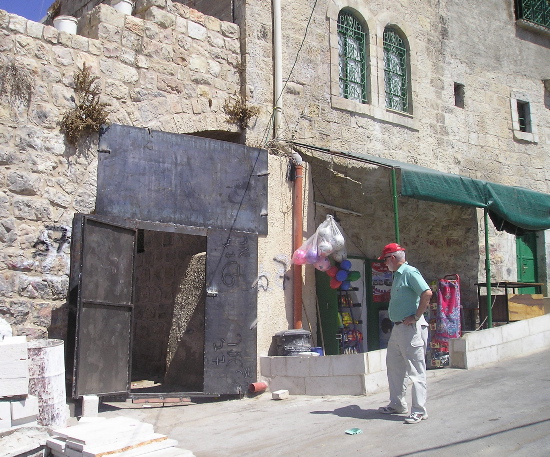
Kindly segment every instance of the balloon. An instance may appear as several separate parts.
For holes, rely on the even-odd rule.
[[[322,271],[326,271],[331,268],[331,264],[328,258],[324,257],[322,258],[314,264],[314,266],[317,270]]]
[[[346,280],[348,276],[348,272],[345,270],[340,270],[336,273],[335,277],[338,281],[342,281]]]
[[[337,280],[334,278],[332,278],[330,282],[330,287],[333,289],[338,289],[342,283],[342,282]]]
[[[358,271],[350,271],[348,275],[347,281],[354,281],[358,280],[361,276],[360,272]]]
[[[350,281],[346,281],[348,280],[344,281],[343,281],[340,287],[342,291],[343,290],[349,290],[351,287]]]
[[[344,270],[348,270],[350,269],[352,265],[350,261],[346,259],[341,261],[340,268]]]
[[[314,264],[319,260],[319,256],[317,251],[314,247],[313,249],[308,249],[305,254],[305,259],[306,263],[310,264]]]
[[[329,276],[334,278],[336,274],[339,270],[338,267],[334,266],[331,266],[326,272]]]
[[[345,244],[345,240],[343,236],[339,234],[333,237],[333,245],[335,250],[340,250],[344,248]]]
[[[297,249],[294,253],[292,257],[292,262],[297,265],[302,265],[306,263],[306,253],[305,251],[301,249]]]
[[[324,257],[330,255],[333,251],[334,249],[331,243],[325,240],[323,240],[318,243],[318,252],[320,256]]]
[[[333,257],[335,261],[340,262],[346,259],[347,256],[347,252],[344,250],[341,250],[333,252]]]

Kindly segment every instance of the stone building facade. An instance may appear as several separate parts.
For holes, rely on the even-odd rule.
[[[269,234],[258,239],[258,356],[272,351],[272,336],[292,324],[291,258],[292,252],[292,184],[288,179],[289,150],[299,151],[305,161],[304,238],[310,236],[327,214],[336,214],[346,235],[348,255],[375,260],[384,244],[395,240],[390,177],[385,168],[330,154],[340,150],[388,159],[511,186],[522,186],[544,194],[550,193],[550,101],[548,64],[550,58],[548,30],[524,27],[516,18],[514,0],[502,2],[401,0],[389,3],[381,0],[304,0],[281,3],[282,69],[284,88],[281,96],[274,93],[274,2],[218,1],[174,2],[170,0],[137,0],[133,15],[127,16],[98,1],[65,2],[79,18],[77,36],[0,11],[0,51],[3,64],[14,60],[36,80],[29,104],[12,103],[4,96],[0,109],[1,156],[0,237],[3,258],[0,268],[0,312],[19,334],[65,338],[71,226],[73,213],[94,213],[96,191],[97,137],[88,138],[75,148],[67,144],[57,125],[65,110],[73,106],[73,75],[84,63],[101,79],[101,100],[109,105],[111,123],[184,134],[191,133],[269,149]],[[452,273],[461,275],[464,306],[477,307],[476,282],[484,280],[485,241],[482,215],[475,209],[399,197],[400,238],[409,251],[409,258],[430,281]],[[365,59],[364,100],[356,101],[341,92],[338,17],[341,12],[351,13],[364,32]],[[401,39],[407,59],[407,109],[387,107],[384,32],[389,28]],[[490,249],[494,280],[517,280],[516,237],[490,228]],[[223,105],[242,96],[260,111],[244,132],[228,121]],[[304,267],[304,325],[316,336],[317,318],[314,268]],[[550,268],[549,231],[536,232],[538,282],[548,284]],[[519,125],[518,101],[529,104],[530,132]],[[274,107],[279,102],[281,116],[274,135]]]

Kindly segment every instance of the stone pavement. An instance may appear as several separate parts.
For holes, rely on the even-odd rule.
[[[387,392],[360,397],[354,396],[311,397],[293,396],[286,400],[273,401],[269,392],[241,400],[207,402],[181,406],[146,407],[125,403],[106,403],[101,406],[100,416],[110,417],[125,415],[154,424],[155,430],[179,441],[179,447],[190,450],[198,457],[275,456],[296,457],[383,456],[525,456],[534,457],[550,455],[550,349],[538,353],[466,371],[448,368],[429,372],[428,420],[414,425],[405,425],[401,416],[385,416],[377,412],[378,407],[387,404]],[[361,434],[349,435],[344,432],[355,427],[361,429]]]

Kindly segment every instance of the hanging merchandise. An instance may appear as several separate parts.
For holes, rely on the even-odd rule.
[[[452,274],[438,280],[437,285],[432,288],[437,289],[436,302],[430,303],[428,311],[428,321],[429,325],[428,348],[426,356],[427,362],[427,368],[442,368],[449,365],[449,338],[459,338],[462,334],[461,327],[460,280],[458,275]]]
[[[338,253],[338,258],[335,258],[336,261],[342,261],[348,256],[345,253],[345,240],[341,229],[334,219],[332,215],[327,215],[325,221],[319,226],[314,234],[303,243],[303,245],[294,252],[292,258],[293,263],[299,265],[308,264],[312,264],[321,271],[325,271],[329,269],[326,262],[319,262],[334,253]]]

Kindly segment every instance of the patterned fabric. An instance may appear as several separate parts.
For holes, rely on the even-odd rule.
[[[459,280],[440,279],[438,282],[438,304],[436,330],[436,339],[445,340],[449,338],[457,338],[461,336],[461,305]]]

